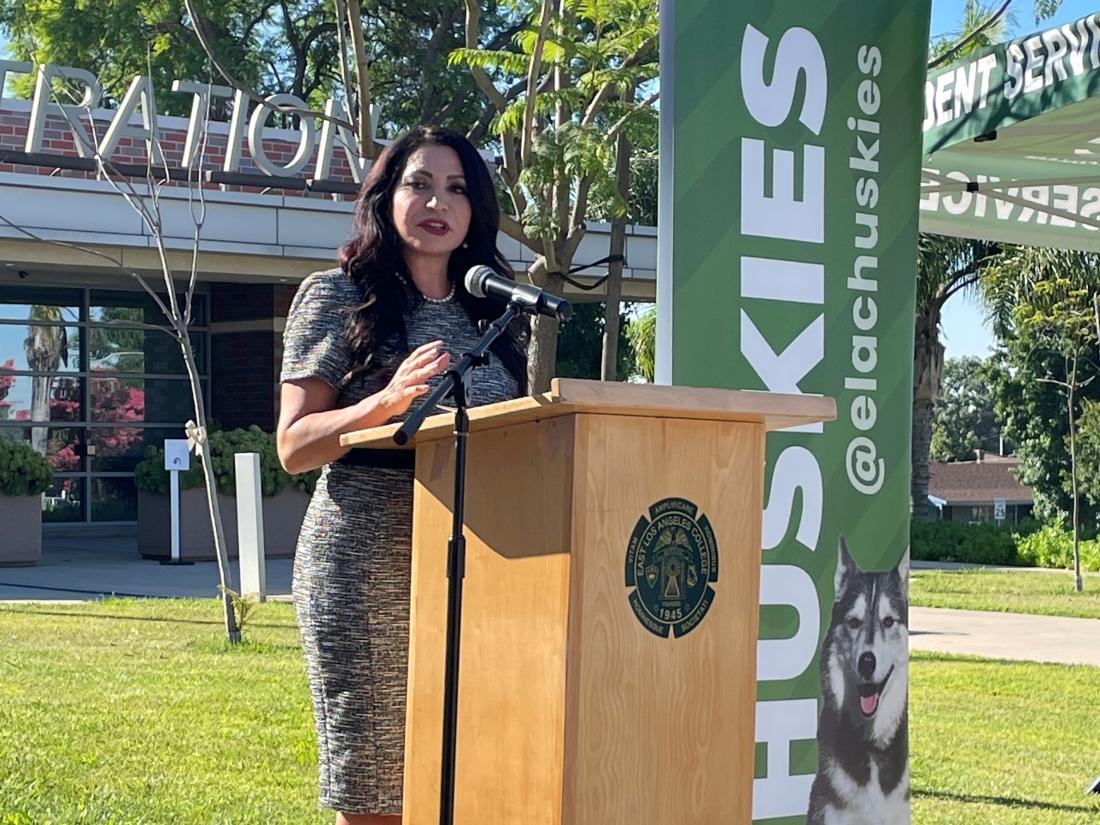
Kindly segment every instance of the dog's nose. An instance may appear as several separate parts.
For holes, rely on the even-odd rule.
[[[876,668],[876,658],[874,654],[870,652],[865,652],[860,657],[858,663],[858,671],[861,676],[866,679],[871,679]]]

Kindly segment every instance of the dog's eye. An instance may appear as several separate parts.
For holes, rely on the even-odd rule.
[[[862,623],[860,619],[856,617],[852,617],[847,620],[847,626],[851,629],[855,630],[860,628]]]
[[[884,627],[888,629],[892,627],[895,623],[895,619],[891,616],[887,616],[883,621]]]

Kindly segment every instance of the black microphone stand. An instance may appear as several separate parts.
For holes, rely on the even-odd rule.
[[[443,399],[451,394],[455,407],[455,467],[452,530],[447,549],[448,603],[447,613],[445,683],[442,747],[440,825],[452,825],[454,810],[459,661],[459,647],[461,630],[463,583],[465,570],[466,544],[463,532],[467,444],[469,431],[468,404],[466,379],[474,367],[486,363],[489,347],[525,309],[521,304],[511,301],[503,315],[489,326],[473,349],[463,355],[445,374],[445,379],[404,422],[393,437],[396,444],[405,445]]]

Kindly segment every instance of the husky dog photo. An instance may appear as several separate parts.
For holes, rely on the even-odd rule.
[[[841,536],[835,581],[836,594],[821,653],[822,701],[818,734],[819,768],[811,790],[808,825],[907,825],[910,821],[907,725],[908,673],[908,549],[896,568],[883,572],[864,572],[856,563]]]

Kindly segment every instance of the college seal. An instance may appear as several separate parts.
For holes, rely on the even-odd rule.
[[[640,518],[631,535],[627,549],[625,571],[630,604],[637,618],[645,628],[656,635],[667,638],[671,629],[674,637],[681,637],[699,625],[714,602],[715,592],[710,585],[718,581],[718,550],[713,530],[705,515],[697,517],[699,507],[683,498],[666,498],[652,505],[646,515]]]

